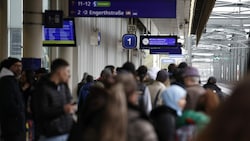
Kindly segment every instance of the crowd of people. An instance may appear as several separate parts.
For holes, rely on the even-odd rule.
[[[52,62],[50,72],[43,68],[36,70],[23,70],[21,60],[14,58],[7,58],[0,63],[0,109],[1,141],[207,141],[245,141],[249,139],[247,132],[249,127],[247,123],[248,113],[243,111],[248,111],[250,107],[248,100],[248,88],[249,78],[241,83],[235,90],[231,97],[225,99],[221,90],[216,84],[216,78],[210,77],[205,85],[201,87],[200,76],[198,69],[187,65],[185,62],[178,64],[170,64],[168,68],[160,70],[155,68],[150,69],[145,66],[140,66],[137,70],[133,63],[127,62],[120,67],[116,67],[111,65],[105,67],[100,73],[100,77],[96,79],[89,73],[84,73],[82,80],[78,85],[77,91],[78,101],[73,101],[72,95],[68,85],[70,74],[69,66],[68,62],[62,59],[57,59]]]

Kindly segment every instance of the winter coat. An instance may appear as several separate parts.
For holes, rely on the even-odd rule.
[[[73,119],[71,115],[64,112],[64,105],[69,104],[70,104],[72,98],[68,87],[66,84],[62,84],[58,85],[54,84],[53,82],[49,80],[49,76],[46,76],[39,82],[35,90],[35,103],[36,103],[35,107],[36,121],[38,122],[38,126],[40,134],[44,136],[49,137],[56,136],[69,133],[73,124]]]
[[[147,118],[143,118],[146,116],[142,116],[142,115],[139,110],[135,107],[131,105],[129,105],[128,112],[128,117],[127,138],[128,141],[157,141],[157,136],[153,127],[150,123]]]
[[[150,116],[153,122],[153,124],[155,128],[158,135],[159,141],[175,141],[175,137],[176,125],[177,112],[174,110],[164,105],[165,106],[162,106],[158,107],[151,112]]]
[[[0,120],[2,135],[5,136],[18,136],[21,134],[25,133],[25,112],[24,103],[22,98],[22,94],[20,89],[19,84],[13,73],[9,70],[5,68],[3,68],[0,73]]]
[[[215,84],[208,83],[203,86],[206,90],[207,89],[215,90],[217,94],[218,93],[221,92],[221,88],[220,88]]]
[[[204,94],[205,94],[205,89],[202,87],[198,85],[199,86],[195,86],[189,87],[185,90],[187,90],[187,103],[185,109],[186,110],[194,110],[196,107],[196,105],[198,101],[200,96]]]
[[[156,108],[158,106],[162,105],[163,103],[161,95],[162,93],[166,88],[166,86],[162,83],[158,81],[154,81],[151,85],[148,85],[148,87],[151,97],[152,108]]]

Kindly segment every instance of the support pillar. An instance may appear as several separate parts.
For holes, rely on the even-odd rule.
[[[37,69],[38,65],[38,62],[40,62],[40,68],[41,66],[41,60],[43,51],[42,48],[42,0],[23,0],[23,14],[24,12],[23,19],[23,57],[29,62],[26,62],[27,64],[37,62],[34,64],[30,64],[29,68],[30,67],[33,69]]]
[[[188,57],[187,61],[188,65],[192,66],[192,37],[190,36],[189,35],[186,39],[186,47],[188,51]]]
[[[8,23],[8,0],[0,0],[0,61],[8,57],[8,25],[7,27]]]

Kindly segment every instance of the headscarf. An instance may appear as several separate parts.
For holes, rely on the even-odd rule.
[[[186,90],[181,87],[177,85],[172,85],[172,86],[164,91],[163,90],[162,97],[163,101],[165,105],[175,110],[176,110],[178,116],[181,116],[182,114],[182,109],[179,105],[178,103],[182,98],[186,97],[187,93]]]

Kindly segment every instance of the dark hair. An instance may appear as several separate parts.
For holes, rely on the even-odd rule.
[[[104,68],[106,69],[110,69],[110,70],[113,74],[115,71],[115,66],[111,65],[109,65]]]
[[[94,80],[93,76],[91,75],[89,75],[86,77],[86,81],[89,82],[93,82]]]
[[[41,68],[37,70],[36,69],[35,74],[47,74],[48,72],[49,71],[45,68]]]
[[[165,83],[169,78],[168,72],[166,70],[162,70],[158,72],[157,75],[156,80],[160,82]]]
[[[209,77],[208,82],[206,83],[211,84],[216,84],[217,82],[216,78],[214,77]]]
[[[25,70],[24,73],[25,71],[25,75],[27,83],[30,83],[28,84],[33,85],[35,82],[35,75],[34,71],[30,70]]]
[[[123,69],[129,72],[130,72],[135,75],[136,71],[135,69],[135,65],[131,62],[127,62],[122,66],[122,70]]]
[[[147,67],[143,65],[144,66],[140,66],[137,70],[136,72],[138,77],[139,77],[140,81],[142,82],[146,76],[148,71]]]
[[[186,69],[188,66],[189,65],[185,62],[181,62],[178,67],[180,69]]]
[[[58,70],[58,69],[62,67],[66,67],[70,65],[69,64],[66,60],[62,59],[56,59],[52,62],[51,67],[51,72],[53,73]]]
[[[113,75],[112,74],[112,73],[110,69],[104,69],[103,71],[102,69],[101,76],[103,78],[107,78]]]
[[[249,129],[250,131],[250,126],[248,122],[250,118],[250,86],[249,88],[250,81],[250,77],[248,76],[244,81],[239,84],[233,92],[232,94],[218,110],[214,116],[213,116],[211,121],[208,125],[203,131],[197,139],[197,141],[248,141],[250,138]]]
[[[173,73],[177,68],[176,64],[173,63],[169,65],[168,68],[168,72]]]
[[[3,67],[4,68],[10,69],[11,66],[18,62],[20,62],[22,61],[16,58],[15,58],[10,57],[2,61],[0,67],[0,71]]]

